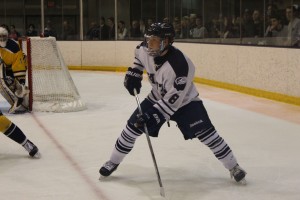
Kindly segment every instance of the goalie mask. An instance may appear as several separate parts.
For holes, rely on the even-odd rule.
[[[145,40],[148,54],[155,57],[160,56],[164,51],[168,49],[169,45],[173,45],[172,44],[174,40],[175,33],[174,29],[172,25],[168,23],[153,23],[148,29],[145,35]],[[165,43],[165,39],[168,38],[168,42],[167,46]]]
[[[6,48],[6,44],[8,39],[8,32],[5,28],[1,27],[0,28],[0,46],[4,48],[5,46]]]

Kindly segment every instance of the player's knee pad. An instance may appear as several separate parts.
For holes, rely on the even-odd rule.
[[[6,117],[2,115],[0,115],[0,132],[4,133],[11,125],[12,122]]]

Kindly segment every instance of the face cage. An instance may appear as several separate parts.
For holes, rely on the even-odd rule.
[[[145,37],[146,46],[148,55],[153,56],[151,57],[156,57],[160,56],[162,52],[163,52],[165,48],[164,41],[161,37],[160,40],[160,45],[158,49],[150,49],[148,46],[149,40],[154,37],[156,37],[158,36],[148,35],[143,36]]]

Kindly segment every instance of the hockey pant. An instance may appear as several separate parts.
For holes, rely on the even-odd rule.
[[[210,120],[207,114],[206,110],[201,101],[196,101],[189,104],[181,108],[172,116],[171,120],[176,122],[183,135],[185,139],[197,138],[210,149],[218,160],[223,164],[226,169],[232,169],[237,163],[236,159],[232,151],[228,145],[222,137],[218,133],[215,129]],[[136,112],[136,110],[129,120],[126,126],[117,140],[110,159],[113,163],[117,164],[121,163],[124,158],[132,149],[136,140],[143,133],[133,125],[132,120]],[[141,104],[142,110],[147,110],[147,107],[153,105],[150,101],[146,99]]]

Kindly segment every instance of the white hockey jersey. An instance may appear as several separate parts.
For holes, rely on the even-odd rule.
[[[198,92],[193,82],[195,71],[195,67],[189,58],[179,50],[171,45],[166,55],[159,57],[153,57],[148,55],[146,47],[142,44],[138,46],[135,51],[134,68],[138,68],[140,71],[146,70],[152,89],[147,98],[154,103],[154,107],[158,109],[168,121],[174,113],[180,108],[192,101],[200,101]]]

